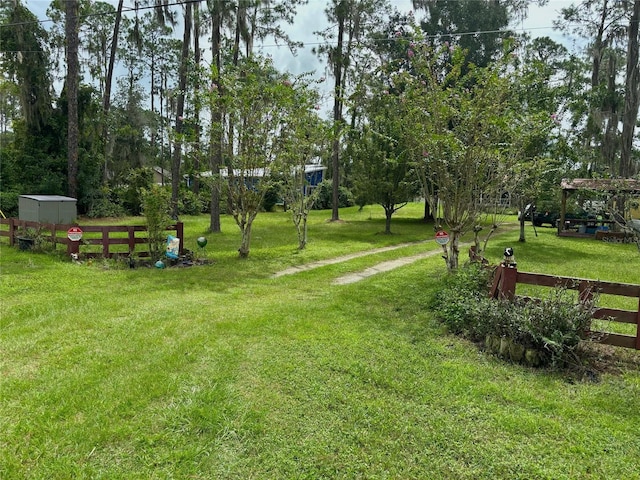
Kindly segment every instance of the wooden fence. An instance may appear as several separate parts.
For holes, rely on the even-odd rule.
[[[0,219],[0,225],[8,225],[8,229],[0,228],[0,237],[9,237],[9,246],[13,246],[16,242],[25,241],[22,235],[30,230],[36,233],[38,238],[52,243],[54,247],[58,244],[63,244],[67,246],[67,254],[78,253],[85,257],[99,257],[110,258],[117,255],[128,256],[149,257],[148,247],[149,241],[147,236],[136,235],[136,232],[147,232],[147,227],[143,225],[104,226],[92,225],[72,225],[52,224],[21,220],[14,218]],[[180,221],[166,228],[167,232],[175,232],[175,236],[179,239],[179,248],[180,254],[184,253],[184,242],[183,225]],[[68,230],[73,227],[79,227],[83,233],[82,239],[78,241],[68,239]],[[110,247],[114,245],[127,245],[127,252],[114,252]],[[101,252],[88,251],[91,245],[102,245]],[[138,247],[140,245],[147,246],[142,248]]]
[[[603,307],[594,309],[593,319],[609,319],[616,322],[634,324],[636,325],[636,336],[594,331],[590,332],[601,338],[600,343],[640,350],[640,285],[600,281],[535,273],[520,272],[514,267],[508,267],[501,264],[496,272],[490,294],[492,298],[502,298],[511,299],[515,298],[516,283],[552,287],[561,287],[572,290],[577,290],[579,295],[579,301],[589,301],[594,293],[615,295],[635,298],[639,299],[638,307],[636,311],[623,310]]]

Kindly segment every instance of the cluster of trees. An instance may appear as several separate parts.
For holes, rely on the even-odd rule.
[[[640,78],[638,59],[640,0],[581,0],[563,11],[555,27],[584,39],[584,48],[577,54],[546,37],[533,39],[509,30],[512,20],[526,16],[528,0],[414,0],[415,15],[392,11],[386,0],[330,0],[324,13],[331,28],[317,34],[322,40],[314,52],[326,62],[334,96],[331,119],[321,120],[318,102],[321,80],[280,71],[254,47],[267,38],[298,48],[282,26],[293,23],[300,0],[201,0],[137,2],[135,10],[125,12],[121,0],[116,5],[90,0],[53,0],[46,15],[53,21],[48,29],[18,0],[0,6],[2,60],[0,111],[2,209],[11,211],[20,193],[69,194],[78,197],[80,210],[93,215],[113,214],[124,208],[139,213],[138,190],[151,182],[145,167],[158,166],[171,172],[171,211],[176,218],[186,195],[206,196],[211,218],[210,231],[220,231],[221,204],[234,216],[242,233],[240,256],[249,255],[251,225],[266,195],[276,183],[291,209],[302,249],[306,243],[305,219],[313,199],[301,196],[304,166],[312,158],[323,158],[333,185],[332,220],[339,220],[339,189],[349,187],[361,204],[378,203],[385,209],[389,233],[393,213],[414,197],[425,197],[425,215],[445,223],[452,234],[447,264],[455,269],[459,236],[477,226],[480,215],[506,191],[516,195],[523,204],[539,198],[562,176],[635,176],[639,168],[637,133]],[[181,179],[192,176],[190,193]],[[57,97],[53,87],[63,81],[61,92]],[[199,177],[201,171],[212,171],[211,177]]]

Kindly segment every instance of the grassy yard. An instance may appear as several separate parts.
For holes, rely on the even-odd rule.
[[[258,215],[249,260],[238,260],[239,234],[231,219],[224,218],[222,235],[206,234],[208,217],[184,217],[188,247],[212,261],[211,265],[160,270],[150,268],[124,269],[112,262],[73,264],[60,255],[29,253],[0,244],[1,294],[0,479],[103,479],[283,479],[287,478],[446,479],[640,479],[640,354],[629,351],[613,353],[610,369],[595,382],[573,380],[559,373],[508,364],[445,332],[425,308],[445,269],[439,255],[346,286],[331,285],[335,277],[375,265],[381,261],[436,249],[432,226],[420,222],[421,205],[411,205],[394,219],[391,236],[380,234],[385,225],[381,208],[341,210],[342,223],[328,223],[329,212],[312,212],[308,250],[299,253],[292,223],[284,212]],[[556,238],[551,229],[538,229],[538,238],[528,226],[528,242],[517,244],[517,230],[500,233],[490,244],[488,256],[497,263],[506,245],[515,247],[518,269],[640,284],[640,257],[635,246]],[[290,266],[403,242],[410,246],[274,279],[273,274]],[[201,234],[210,239],[205,252],[199,252],[195,240]]]

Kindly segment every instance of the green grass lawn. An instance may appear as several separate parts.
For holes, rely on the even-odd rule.
[[[595,382],[574,380],[560,373],[507,364],[463,340],[446,334],[425,308],[446,267],[439,255],[345,286],[331,285],[335,277],[372,266],[380,261],[437,249],[432,241],[274,279],[271,274],[287,267],[378,247],[433,239],[433,227],[420,222],[421,205],[411,205],[394,219],[391,236],[380,234],[385,224],[381,208],[345,209],[340,223],[328,223],[329,212],[312,212],[308,250],[298,253],[294,228],[286,213],[260,214],[256,221],[250,259],[238,260],[239,234],[231,219],[224,217],[222,234],[206,234],[208,217],[184,217],[187,246],[212,261],[211,265],[160,270],[150,268],[124,269],[112,262],[73,264],[61,255],[29,253],[0,244],[1,294],[0,478],[5,479],[295,478],[438,479],[598,479],[640,479],[640,377],[638,352],[618,351],[609,360],[614,365]],[[556,238],[551,229],[539,229],[537,239],[529,226],[527,243],[517,244],[517,231],[503,232],[489,244],[488,258],[497,263],[505,246],[514,246],[519,269],[640,284],[640,255],[634,246]],[[199,252],[194,239],[203,234],[210,240],[204,252]]]

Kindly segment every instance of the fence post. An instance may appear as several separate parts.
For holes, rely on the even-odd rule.
[[[491,286],[490,296],[495,299],[500,298],[505,298],[511,301],[515,296],[517,274],[517,269],[514,267],[507,267],[501,264],[496,271],[492,287]]]
[[[105,226],[103,227],[102,228],[102,237],[103,253],[103,257],[106,258],[110,258],[109,251],[109,228]]]
[[[12,216],[9,220],[9,245],[12,246],[15,244],[15,220]]]
[[[69,256],[72,254],[79,254],[79,249],[80,241],[73,241],[69,239],[67,239],[67,255]]]
[[[135,229],[133,226],[129,226],[128,229],[128,239],[129,255],[132,256],[134,252],[135,248]]]
[[[515,297],[516,283],[517,275],[517,271],[516,267],[508,267],[502,266],[503,272],[502,286],[501,290],[502,294],[506,299],[511,300]]]
[[[637,331],[636,336],[636,344],[635,346],[636,350],[640,350],[640,298],[639,296],[638,309],[638,310],[636,314],[636,327]]]
[[[494,273],[494,277],[490,292],[490,298],[495,299],[500,298],[500,286],[502,278],[502,266],[498,266]]]

